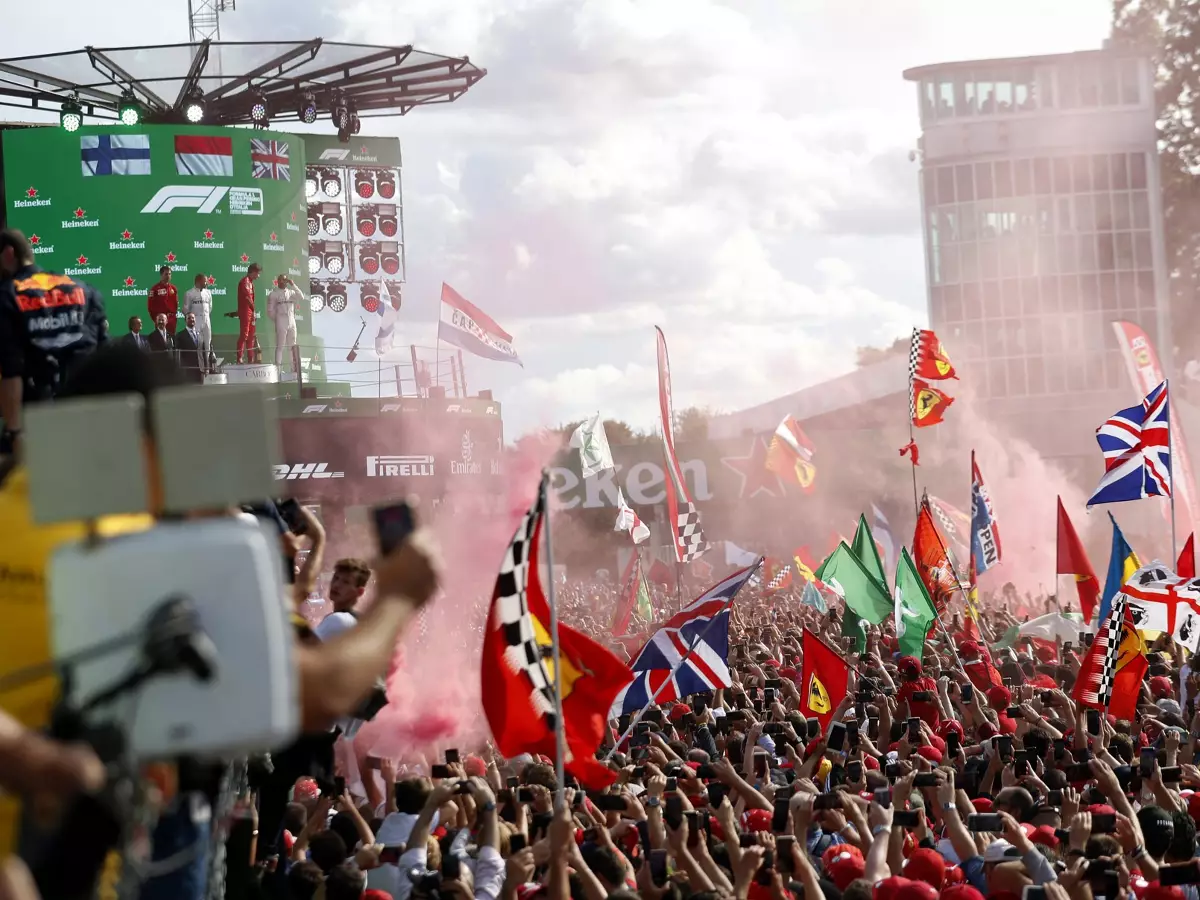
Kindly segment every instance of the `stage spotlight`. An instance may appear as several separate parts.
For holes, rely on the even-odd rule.
[[[341,234],[344,224],[340,211],[336,214],[325,214],[322,221],[324,232],[330,236],[335,237]]]
[[[354,177],[354,188],[359,197],[366,199],[372,198],[375,192],[375,179],[373,171],[360,169],[355,172]]]
[[[310,241],[308,267],[310,275],[315,275],[320,272],[324,263],[325,243],[321,241]]]
[[[60,111],[60,124],[63,129],[68,132],[75,132],[81,127],[83,113],[82,108],[75,97],[66,100],[61,104]]]
[[[188,93],[184,103],[183,109],[184,115],[187,121],[192,124],[199,124],[203,120],[205,113],[205,105],[203,93],[198,87],[193,87]]]
[[[312,124],[316,122],[318,113],[316,97],[313,93],[306,91],[301,94],[298,112],[300,120],[306,124]]]
[[[122,124],[129,127],[138,125],[142,116],[142,108],[131,88],[126,90],[121,95],[119,111],[119,118]]]
[[[265,127],[269,119],[269,107],[268,100],[264,92],[261,89],[253,88],[248,90],[249,106],[249,112],[251,120],[257,125],[261,127]]]
[[[394,205],[381,205],[378,209],[378,228],[381,235],[388,238],[395,238],[399,230],[399,219],[397,210]]]
[[[390,170],[380,170],[375,177],[379,195],[383,199],[389,200],[395,198],[397,191],[397,182],[394,172]]]
[[[373,241],[367,241],[360,245],[359,252],[359,267],[366,275],[374,275],[378,273],[381,264],[380,253],[378,244]]]
[[[325,308],[326,302],[327,289],[323,283],[318,281],[310,281],[310,309],[313,314],[320,312]]]
[[[321,172],[321,187],[325,194],[330,197],[336,197],[340,196],[343,187],[341,177],[335,170],[329,169],[323,169]]]
[[[317,212],[315,207],[309,207],[307,221],[307,231],[310,238],[316,237],[320,231],[320,225],[319,212]]]
[[[394,242],[385,242],[381,245],[380,260],[380,264],[384,272],[388,275],[396,275],[400,273],[401,263],[399,249],[399,245]]]
[[[319,191],[319,182],[315,175],[310,173],[306,175],[305,186],[306,199],[310,201],[316,198]]]
[[[385,280],[383,284],[387,297],[389,301],[395,309],[400,309],[402,304],[402,283],[397,281]]]
[[[378,313],[380,304],[379,289],[373,285],[363,284],[360,289],[360,302],[365,311],[369,313]]]
[[[345,311],[348,305],[346,286],[340,283],[334,282],[328,285],[327,302],[328,306],[333,312],[338,313]]]
[[[345,269],[346,263],[344,245],[340,242],[326,242],[323,259],[326,270],[331,274],[336,275],[341,273]]]
[[[348,143],[351,137],[358,134],[361,129],[361,123],[353,100],[348,102],[343,99],[340,101],[341,105],[336,110],[334,121],[338,131],[338,140],[343,143]]]
[[[355,210],[356,229],[361,236],[369,238],[374,236],[377,230],[377,215],[376,208],[372,205],[364,205]]]

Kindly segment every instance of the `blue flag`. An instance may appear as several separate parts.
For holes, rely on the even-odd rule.
[[[82,176],[113,175],[151,175],[150,140],[148,134],[101,134],[97,135],[84,135],[80,137]]]

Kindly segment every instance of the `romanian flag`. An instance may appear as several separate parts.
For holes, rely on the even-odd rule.
[[[607,715],[620,691],[634,679],[631,670],[604,647],[566,625],[559,624],[560,673],[556,672],[551,656],[550,611],[542,586],[539,562],[546,495],[543,486],[534,505],[523,518],[505,554],[495,588],[485,634],[481,666],[482,702],[498,751],[507,758],[526,752],[557,758],[555,696],[556,686],[561,692],[562,716],[567,752],[564,766],[589,790],[601,790],[615,781],[615,775],[595,759],[595,753],[607,732]]]
[[[1142,565],[1137,555],[1129,545],[1111,513],[1108,514],[1113,528],[1112,546],[1105,584],[1097,615],[1092,624],[1099,624],[1108,618],[1113,600],[1127,581]]]
[[[1068,575],[1074,578],[1080,603],[1080,608],[1085,622],[1091,622],[1100,596],[1098,580],[1078,536],[1059,496],[1057,510],[1057,557],[1056,574],[1061,575]]]
[[[823,729],[827,729],[834,712],[846,695],[849,669],[845,661],[815,634],[806,628],[802,640],[801,711],[806,717],[815,717],[820,721]]]

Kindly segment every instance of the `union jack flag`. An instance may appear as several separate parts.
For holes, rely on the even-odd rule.
[[[1171,466],[1168,392],[1165,380],[1137,406],[1121,410],[1107,420],[1096,432],[1096,439],[1104,456],[1105,473],[1087,505],[1134,500],[1154,496],[1171,496]]]
[[[728,663],[728,636],[730,612],[735,596],[761,565],[761,558],[752,565],[736,572],[710,589],[661,626],[639,652],[630,667],[635,674],[635,680],[618,695],[612,711],[612,717],[636,712],[646,706],[661,686],[656,703],[672,702],[696,693],[731,687]]]
[[[289,143],[283,141],[251,139],[252,177],[290,181]]]

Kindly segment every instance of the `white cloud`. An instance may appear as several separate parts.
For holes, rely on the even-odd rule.
[[[469,56],[490,73],[460,101],[393,120],[370,120],[369,130],[401,137],[405,152],[404,207],[408,275],[401,343],[431,344],[439,286],[447,280],[514,334],[526,368],[469,359],[471,389],[490,386],[505,404],[508,435],[598,410],[645,427],[655,418],[654,324],[663,325],[670,344],[677,407],[696,403],[730,410],[769,399],[850,369],[857,346],[886,343],[924,318],[925,296],[916,167],[906,159],[919,133],[915,87],[900,77],[906,67],[941,61],[1086,49],[1098,46],[1109,26],[1110,0],[1015,0],[783,3],[773,0],[454,0],[354,0],[335,6],[256,0],[222,19],[227,41],[323,36]],[[128,0],[120,17],[95,17],[83,0],[65,0],[56,6],[53,50],[184,40],[183,4],[171,4],[165,22],[157,0]],[[357,316],[324,319],[329,344],[349,346],[358,330]],[[5,32],[0,49],[10,56],[29,51]]]

